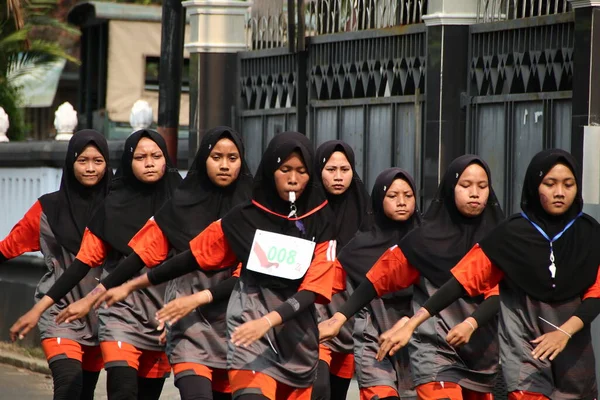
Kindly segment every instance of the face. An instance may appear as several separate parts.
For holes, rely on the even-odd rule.
[[[140,181],[144,183],[154,183],[160,180],[164,175],[166,168],[166,159],[160,147],[152,140],[144,136],[138,143],[133,153],[132,168],[134,176]]]
[[[75,179],[85,187],[92,187],[101,181],[105,174],[107,165],[103,155],[102,155],[95,145],[87,145],[84,149],[77,157],[73,165]]]
[[[295,192],[297,198],[299,198],[306,186],[310,178],[306,167],[301,157],[298,153],[294,152],[286,159],[282,162],[279,168],[275,171],[274,176],[275,184],[278,195],[284,200],[288,201],[289,197],[289,192]]]
[[[341,195],[346,191],[352,182],[353,172],[350,164],[346,156],[343,152],[337,151],[334,152],[326,163],[322,171],[322,180],[325,190],[332,195]]]
[[[478,164],[470,164],[463,172],[460,176],[454,190],[455,196],[455,203],[459,212],[466,217],[475,217],[481,214],[484,210],[488,200],[489,194],[489,180],[485,170]]]
[[[408,220],[414,213],[416,205],[415,197],[412,189],[408,182],[399,178],[394,180],[388,189],[383,201],[383,210],[386,217],[394,221],[402,222]]]
[[[223,187],[228,186],[236,180],[240,172],[241,166],[241,160],[238,148],[233,141],[227,138],[223,138],[218,141],[211,151],[206,161],[207,174],[209,178],[216,186]]]
[[[538,189],[540,200],[542,207],[548,214],[556,216],[563,214],[570,208],[574,201],[577,194],[577,186],[575,178],[571,170],[565,164],[556,164],[544,177]]]

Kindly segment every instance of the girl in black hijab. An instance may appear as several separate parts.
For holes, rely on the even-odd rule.
[[[48,268],[46,273],[39,283],[35,295],[36,302],[43,298],[47,291],[72,263],[79,249],[85,227],[95,208],[104,201],[113,173],[108,166],[109,152],[106,140],[100,133],[92,130],[83,130],[74,134],[69,142],[59,190],[42,196],[11,231],[8,237],[0,242],[0,263],[29,251],[42,251]],[[66,325],[58,326],[54,321],[57,314],[69,304],[80,298],[94,286],[100,271],[83,279],[68,295],[48,309],[37,304],[10,329],[13,340],[24,335],[37,324],[41,333],[42,345],[51,370],[54,382],[54,399],[92,399],[99,373],[103,365],[97,335],[98,321],[94,313],[85,314],[82,320]]]
[[[372,223],[372,213],[370,207],[370,198],[365,186],[356,170],[354,151],[348,144],[340,140],[330,140],[318,147],[316,153],[317,169],[316,167],[317,178],[324,188],[326,197],[336,219],[335,230],[338,253],[350,241],[358,230],[368,231]]]
[[[474,155],[464,155],[453,161],[444,175],[435,198],[424,217],[424,223],[409,234],[395,246],[386,251],[369,272],[366,279],[352,295],[350,299],[334,317],[320,325],[321,333],[324,338],[334,335],[347,318],[376,296],[380,296],[414,285],[413,308],[418,309],[452,276],[450,270],[469,250],[476,243],[502,221],[503,215],[491,185],[489,169],[483,160]],[[463,395],[475,399],[489,399],[495,382],[497,367],[497,336],[495,324],[486,322],[494,319],[498,309],[497,288],[492,287],[485,293],[486,301],[481,298],[462,298],[428,324],[419,329],[418,338],[410,342],[409,349],[413,379],[419,397],[462,399]],[[402,324],[409,318],[405,317],[398,324]],[[378,360],[383,358],[380,350]],[[387,331],[382,338],[391,333]]]
[[[411,176],[405,171],[399,168],[389,168],[380,173],[375,182],[372,192],[372,207],[374,215],[374,226],[366,232],[358,232],[339,254],[335,266],[342,270],[355,288],[364,280],[370,268],[385,251],[397,243],[420,223],[419,211],[416,205],[416,186]],[[373,301],[356,315],[354,323],[354,354],[356,362],[356,373],[362,399],[398,397],[403,398],[416,397],[413,387],[408,353],[404,352],[391,357],[387,357],[379,363],[376,359],[379,335],[392,327],[395,322],[406,316],[412,315],[411,299],[413,291],[405,290],[389,294]]]
[[[285,398],[310,399],[318,358],[318,335],[314,303],[330,301],[334,276],[332,264],[336,254],[332,220],[321,186],[313,176],[313,155],[311,143],[304,135],[296,132],[285,132],[275,136],[265,151],[254,181],[252,200],[236,207],[223,218],[215,222],[190,242],[190,251],[184,252],[132,282],[138,288],[160,283],[182,275],[196,268],[211,271],[238,261],[242,263],[241,274],[230,297],[227,310],[227,326],[229,341],[227,368],[234,398],[247,400]]]
[[[600,310],[600,278],[598,272],[600,261],[600,226],[593,218],[582,212],[583,205],[580,169],[572,155],[558,148],[539,152],[532,160],[526,173],[521,202],[522,212],[512,216],[482,239],[452,271],[453,277],[406,326],[388,340],[384,350],[395,349],[403,345],[415,327],[462,295],[476,296],[500,282],[501,317],[499,326],[502,369],[511,399],[595,399],[597,395],[594,357],[591,340],[590,325]]]
[[[103,265],[103,276],[108,275],[122,259],[131,253],[128,243],[151,216],[155,214],[165,201],[169,199],[177,186],[181,181],[181,177],[170,161],[164,140],[157,132],[141,129],[128,137],[120,165],[110,191],[104,202],[97,210],[89,223],[76,259],[40,302],[48,306],[58,301],[93,268]],[[108,375],[107,390],[110,397],[118,395],[128,399],[158,399],[166,376],[171,370],[162,346],[158,344],[158,334],[153,316],[164,300],[164,287],[159,287],[135,295],[114,307],[100,310],[100,323],[99,336],[102,353]]]
[[[322,184],[331,209],[335,216],[335,232],[338,252],[348,243],[359,229],[364,230],[368,229],[371,221],[371,215],[369,207],[370,199],[365,187],[356,170],[354,152],[348,144],[339,140],[332,140],[322,144],[316,151],[316,165],[317,178]],[[354,371],[353,343],[351,327],[348,323],[337,337],[320,345],[319,366],[312,396],[313,400],[345,399]],[[320,319],[324,320],[330,318],[348,298],[348,292],[345,290],[334,295],[330,304],[316,306]]]
[[[221,126],[208,131],[203,138],[193,163],[186,177],[176,190],[173,196],[134,237],[129,244],[133,251],[113,272],[100,283],[101,290],[111,290],[88,296],[80,307],[75,303],[58,318],[67,321],[84,315],[93,305],[106,301],[108,306],[123,300],[134,290],[127,284],[115,287],[133,276],[145,266],[153,267],[165,261],[172,248],[178,253],[190,248],[188,242],[213,222],[221,218],[236,205],[251,199],[252,177],[244,158],[244,149],[241,137],[232,128]],[[175,374],[175,384],[180,390],[182,399],[211,398],[227,398],[230,391],[226,369],[226,319],[227,298],[198,310],[204,299],[212,298],[211,288],[235,274],[235,265],[223,265],[219,271],[207,273],[199,269],[191,274],[170,282],[167,288],[166,302],[174,300],[167,308],[183,308],[186,313],[196,310],[176,323],[172,319],[167,342],[167,353]],[[229,294],[233,287],[231,283],[228,287]]]

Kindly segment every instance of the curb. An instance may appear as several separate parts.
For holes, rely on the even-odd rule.
[[[35,372],[50,375],[51,372],[45,360],[40,360],[33,358],[24,356],[8,351],[2,351],[0,354],[0,363],[11,365],[20,368],[26,369]]]

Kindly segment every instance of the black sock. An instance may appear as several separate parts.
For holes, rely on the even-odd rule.
[[[138,377],[138,400],[159,400],[166,378],[148,378]]]
[[[330,395],[331,400],[346,400],[348,390],[350,385],[351,379],[342,378],[332,374],[330,374],[330,389],[331,397]]]
[[[311,400],[331,400],[331,395],[330,378],[329,365],[325,361],[319,360],[318,365],[317,371],[316,378],[314,382],[312,391]]]
[[[87,371],[83,370],[83,384],[82,391],[80,396],[80,400],[94,400],[94,394],[100,372]]]
[[[132,367],[120,367],[111,367],[106,369],[107,373],[107,392],[109,400],[138,400],[138,381],[137,370]]]
[[[180,391],[181,400],[213,400],[212,389],[212,383],[208,378],[201,376],[193,375],[189,375],[180,378],[175,381],[175,385]]]
[[[232,394],[230,393],[226,393],[213,391],[213,400],[232,400]]]
[[[68,400],[79,399],[82,391],[83,380],[82,375],[82,366],[80,361],[68,358],[54,361],[49,364],[52,373],[54,388],[53,400]]]

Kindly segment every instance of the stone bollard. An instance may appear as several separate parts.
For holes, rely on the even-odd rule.
[[[133,130],[132,133],[150,127],[153,121],[153,111],[150,105],[147,101],[143,100],[137,100],[134,104],[131,110],[130,117],[130,124]]]
[[[9,142],[9,139],[6,134],[8,130],[10,125],[8,116],[4,109],[0,106],[0,142]]]
[[[54,125],[57,133],[55,140],[66,141],[70,140],[76,128],[78,123],[77,112],[69,102],[65,102],[59,106],[55,113]]]

